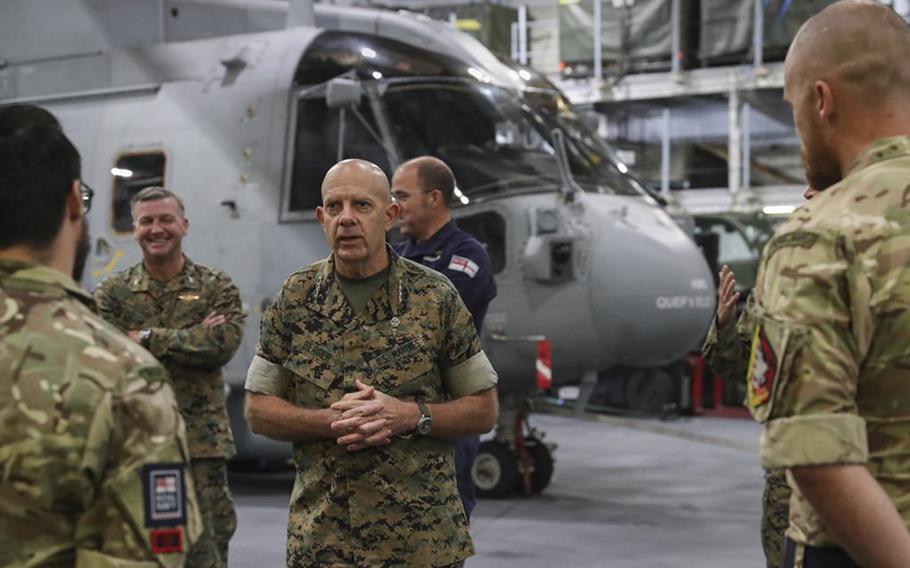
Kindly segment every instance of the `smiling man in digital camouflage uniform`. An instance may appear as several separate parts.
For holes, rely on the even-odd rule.
[[[188,565],[198,568],[223,568],[227,566],[229,542],[236,528],[236,516],[227,477],[227,461],[235,451],[225,406],[224,380],[221,368],[231,359],[239,346],[245,319],[238,290],[226,274],[193,262],[182,253],[182,239],[187,235],[189,226],[182,200],[170,190],[152,186],[137,193],[132,200],[133,235],[143,251],[143,262],[104,280],[94,292],[101,315],[145,347],[163,363],[171,375],[181,412],[186,422],[193,471],[205,526],[205,534],[192,552]]]

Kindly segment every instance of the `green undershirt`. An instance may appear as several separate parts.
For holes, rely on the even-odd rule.
[[[343,294],[356,315],[360,314],[366,306],[369,301],[375,294],[388,280],[390,268],[386,268],[378,273],[363,279],[353,279],[344,277],[336,272],[335,275],[339,286]]]

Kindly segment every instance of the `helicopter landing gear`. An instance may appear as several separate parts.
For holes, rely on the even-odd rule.
[[[541,493],[550,483],[554,470],[553,452],[557,446],[543,442],[544,433],[531,427],[528,421],[528,405],[526,400],[516,405],[508,405],[517,397],[511,397],[512,401],[504,401],[500,416],[500,421],[495,439],[482,442],[479,452],[472,469],[472,477],[479,497],[488,498],[500,498],[507,497],[519,491],[528,496]]]

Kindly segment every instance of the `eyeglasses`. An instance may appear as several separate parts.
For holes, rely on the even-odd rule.
[[[82,201],[83,214],[87,214],[91,208],[92,202],[95,192],[90,186],[83,181],[79,180],[80,193]]]

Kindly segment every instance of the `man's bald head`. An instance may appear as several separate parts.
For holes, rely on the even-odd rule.
[[[444,161],[432,156],[420,156],[407,161],[401,165],[395,173],[395,178],[401,174],[412,171],[416,172],[416,178],[420,189],[424,192],[430,192],[434,190],[439,190],[442,196],[444,204],[449,208],[453,198],[455,186],[455,179],[451,170]]]
[[[365,160],[357,159],[347,159],[337,163],[329,169],[324,178],[321,188],[323,200],[329,189],[345,186],[358,186],[370,190],[384,203],[388,203],[392,200],[389,181],[383,170],[373,163]]]
[[[808,20],[801,28],[792,43],[785,64],[785,89],[790,100],[820,79],[842,89],[842,94],[860,95],[866,100],[889,99],[896,96],[910,98],[910,66],[907,58],[910,53],[910,30],[904,20],[888,7],[872,0],[843,0],[826,8]]]

